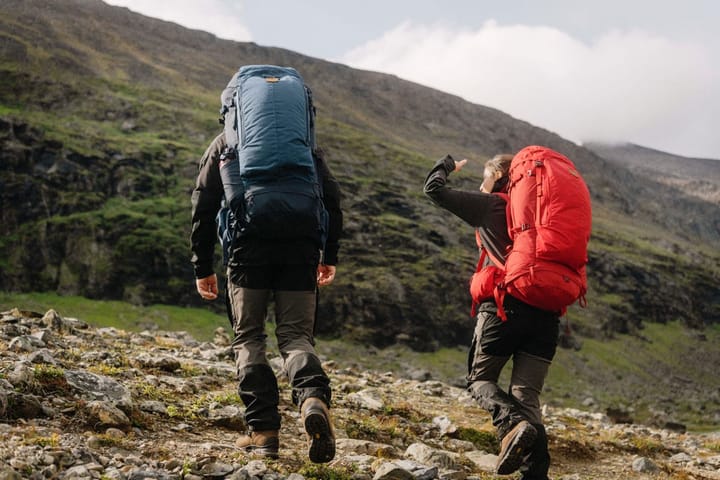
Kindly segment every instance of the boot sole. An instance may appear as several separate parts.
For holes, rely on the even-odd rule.
[[[514,436],[504,455],[499,458],[496,468],[496,473],[502,475],[506,475],[514,472],[518,470],[522,463],[524,455],[531,449],[535,441],[537,434],[534,428],[529,424]]]
[[[308,455],[310,459],[313,463],[326,463],[332,460],[335,455],[335,441],[328,419],[322,410],[317,410],[313,409],[306,413],[304,423],[305,429],[310,439],[310,443]]]

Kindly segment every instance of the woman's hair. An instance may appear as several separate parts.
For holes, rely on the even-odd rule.
[[[508,154],[499,154],[496,155],[485,163],[485,169],[489,169],[491,173],[499,172],[502,174],[502,178],[507,177],[510,165],[514,155]]]
[[[494,177],[496,172],[500,172],[501,176],[495,181],[492,188],[492,192],[506,192],[509,180],[509,170],[513,155],[507,154],[499,154],[486,162],[484,176],[491,175]]]

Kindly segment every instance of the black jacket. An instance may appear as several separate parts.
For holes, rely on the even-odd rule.
[[[211,143],[200,160],[196,186],[192,193],[191,261],[194,267],[196,278],[205,278],[213,273],[215,246],[217,242],[216,216],[220,208],[224,194],[219,169],[219,157],[226,145],[224,133],[220,133]],[[235,242],[229,264],[230,268],[242,266],[257,266],[275,264],[302,264],[317,265],[320,260],[320,253],[312,241],[303,239],[269,241],[252,239],[241,239]],[[323,200],[329,215],[329,227],[323,259],[323,264],[336,265],[338,260],[339,240],[342,230],[343,216],[340,207],[341,196],[338,183],[330,171],[320,151],[316,151],[314,155],[323,190]]]
[[[448,177],[455,169],[455,160],[448,155],[436,163],[425,180],[424,191],[436,204],[457,216],[478,230],[483,244],[490,254],[504,262],[507,250],[512,244],[507,231],[506,208],[506,203],[504,199],[497,195],[480,192],[470,192],[454,190],[446,186]]]

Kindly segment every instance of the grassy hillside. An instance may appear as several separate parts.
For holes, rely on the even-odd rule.
[[[113,327],[123,330],[138,332],[145,330],[182,331],[187,332],[199,341],[209,341],[213,339],[215,330],[219,328],[229,329],[227,317],[213,313],[207,309],[197,308],[187,308],[168,305],[156,305],[140,306],[114,300],[89,300],[83,297],[50,293],[33,292],[18,294],[0,293],[0,311],[8,311],[14,308],[22,310],[43,313],[51,309],[63,312],[69,318],[81,318],[96,327]]]
[[[210,331],[213,323],[225,324],[222,302],[205,306],[194,292],[189,256],[189,200],[199,155],[218,130],[219,92],[240,64],[267,63],[296,66],[314,90],[319,115],[318,136],[344,192],[345,227],[337,281],[321,295],[321,334],[347,348],[345,341],[426,351],[434,370],[464,362],[463,352],[472,328],[466,286],[477,259],[471,229],[435,206],[421,194],[424,176],[435,160],[446,153],[473,159],[462,175],[452,177],[453,187],[475,189],[480,182],[482,161],[498,152],[513,152],[532,142],[554,147],[574,160],[589,184],[594,204],[593,235],[590,245],[588,309],[571,308],[569,316],[579,336],[600,339],[614,336],[618,351],[602,351],[603,340],[587,340],[586,362],[578,360],[565,378],[583,378],[591,392],[599,383],[604,391],[589,395],[607,403],[651,382],[661,392],[667,388],[630,369],[616,374],[611,360],[654,345],[638,340],[658,322],[700,328],[720,322],[720,242],[712,219],[695,214],[691,204],[677,205],[675,193],[554,134],[494,110],[387,75],[360,71],[275,48],[226,41],[91,0],[10,0],[0,3],[0,241],[0,290],[11,305],[29,309],[35,300],[28,292],[54,292],[62,297],[42,297],[45,309],[85,296],[106,303],[97,321],[143,323],[146,317],[163,328]],[[706,379],[702,358],[717,355],[717,342],[696,342],[668,327],[679,351],[702,352],[677,358],[678,364],[662,373],[688,371],[694,389],[702,389]],[[569,380],[550,386],[569,402],[583,402],[585,394]],[[642,361],[637,368],[652,371],[654,363]],[[182,307],[202,307],[204,314],[186,311]]]

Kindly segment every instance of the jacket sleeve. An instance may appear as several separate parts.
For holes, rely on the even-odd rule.
[[[191,260],[196,278],[204,278],[213,274],[214,252],[217,241],[217,233],[216,216],[220,208],[223,196],[223,189],[219,171],[219,157],[225,144],[224,135],[220,133],[208,147],[199,162],[199,171],[196,181],[196,185],[191,195],[192,211],[192,225],[190,239],[192,256]]]
[[[497,199],[492,195],[479,192],[468,192],[450,189],[447,185],[449,174],[455,170],[455,160],[448,155],[442,159],[437,161],[427,176],[424,185],[424,193],[428,196],[439,206],[447,210],[474,227],[478,227],[487,224],[490,211]]]
[[[342,197],[338,183],[327,165],[323,151],[318,149],[314,152],[316,160],[323,191],[323,199],[325,207],[329,215],[328,235],[327,236],[323,258],[323,263],[327,265],[336,265],[338,261],[339,241],[342,234],[343,224],[343,214],[341,208],[341,201]]]

